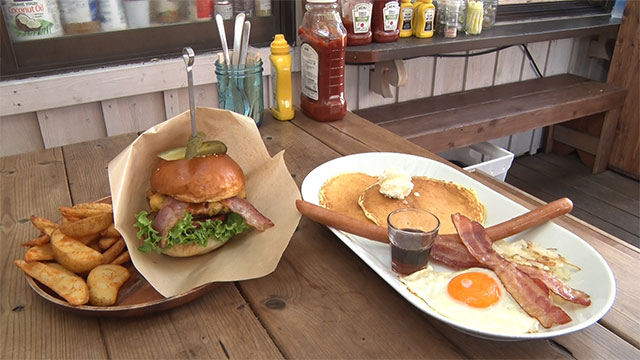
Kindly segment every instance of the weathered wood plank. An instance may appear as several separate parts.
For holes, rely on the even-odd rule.
[[[0,157],[34,151],[43,150],[44,145],[36,113],[34,112],[27,113],[2,117],[0,119],[0,132],[2,139],[0,142]]]
[[[473,54],[487,50],[486,48],[481,50],[473,51],[469,51],[469,56],[466,67],[466,76],[464,90],[469,90],[494,85],[494,80],[497,76],[496,71],[496,62],[498,58],[497,52],[492,52],[482,55],[470,56]],[[498,62],[498,71],[500,71],[500,66]]]
[[[107,130],[107,136],[112,136],[145,130],[165,120],[162,93],[158,92],[151,93],[121,98],[102,101],[101,104],[104,115],[105,126]]]
[[[433,96],[438,95],[456,92],[463,90],[466,61],[467,61],[465,57],[436,57],[435,66],[433,92]],[[464,53],[453,53],[450,55],[464,55]]]
[[[432,91],[434,74],[435,58],[433,57],[421,57],[419,58],[409,59],[404,61],[408,76],[407,83],[405,86],[398,88],[398,101],[400,102],[428,97],[432,95]]]
[[[561,75],[552,77],[477,89],[462,92],[443,95],[426,99],[420,99],[389,105],[375,107],[368,109],[355,111],[358,115],[374,123],[381,124],[390,121],[412,118],[422,115],[431,114],[451,109],[474,106],[479,104],[513,98],[529,94],[533,94],[584,82],[584,78],[571,75]]]
[[[93,318],[75,316],[61,310],[38,296],[29,286],[22,271],[13,264],[14,259],[22,259],[26,250],[20,243],[40,235],[28,220],[31,214],[57,221],[59,217],[58,206],[70,205],[71,201],[65,173],[64,161],[61,149],[57,148],[26,154],[0,158],[0,193],[3,200],[0,204],[1,221],[0,226],[3,254],[0,258],[0,297],[3,309],[0,313],[0,340],[0,358],[65,358],[72,354],[81,358],[108,358],[102,338],[98,320]],[[50,341],[52,334],[55,334],[55,341]]]
[[[551,40],[550,44],[547,62],[544,72],[544,76],[550,76],[567,73],[569,71],[569,67],[574,40],[573,38]]]
[[[610,166],[636,178],[640,178],[640,123],[638,119],[640,112],[640,81],[640,66],[638,62],[640,54],[640,2],[629,1],[623,17],[612,60],[607,82],[628,89],[629,92],[622,111],[617,129],[609,162]]]
[[[47,110],[37,112],[37,115],[45,148],[50,148],[78,142],[91,140],[107,136],[107,135],[100,103],[90,103]]]
[[[530,52],[535,63],[538,67],[541,72],[543,72],[546,66],[549,43],[548,41],[539,42],[531,43],[526,44]],[[524,60],[523,65],[521,80],[535,79],[538,78],[533,66],[528,58],[525,56]]]
[[[163,91],[165,119],[169,119],[185,111],[189,110],[190,106],[189,104],[188,89],[186,88]],[[217,84],[207,84],[194,87],[194,98],[196,106],[200,106],[216,108],[218,107],[218,99]],[[268,102],[268,97],[269,93],[265,92],[264,95],[264,100]],[[267,81],[269,79],[265,78],[263,80]]]
[[[494,85],[509,83],[519,81],[521,77],[523,63],[524,53],[520,46],[513,46],[499,51],[497,57],[496,72]]]

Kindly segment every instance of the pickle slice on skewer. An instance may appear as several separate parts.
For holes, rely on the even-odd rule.
[[[216,140],[210,141],[205,141],[198,149],[195,156],[216,155],[221,154],[225,154],[227,150],[226,146],[223,142]],[[169,150],[165,151],[157,155],[163,160],[171,161],[178,160],[186,158],[187,147],[179,147]]]

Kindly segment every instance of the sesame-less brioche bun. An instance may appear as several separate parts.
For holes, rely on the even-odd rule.
[[[225,243],[218,241],[214,238],[211,238],[206,246],[202,246],[195,244],[182,244],[176,245],[170,248],[163,251],[163,254],[174,257],[188,257],[207,253],[212,251],[226,244],[226,241]]]
[[[235,196],[245,190],[245,176],[239,165],[226,154],[198,157],[188,160],[184,159],[172,161],[161,160],[151,175],[151,188],[160,193],[168,195],[180,201],[194,203],[205,202],[215,202]]]

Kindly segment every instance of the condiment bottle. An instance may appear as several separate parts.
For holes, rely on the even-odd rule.
[[[413,22],[414,14],[414,7],[410,0],[402,0],[401,2],[399,26],[400,31],[399,36],[402,38],[407,37],[411,37],[413,34],[413,30],[414,20]]]
[[[373,41],[380,43],[393,42],[398,40],[399,36],[399,31],[398,26],[400,11],[400,5],[398,0],[375,0],[373,10]]]
[[[292,59],[289,50],[290,48],[283,34],[276,34],[274,39],[270,46],[271,50],[271,54],[269,58],[271,63],[272,104],[271,110],[273,117],[279,120],[289,120],[293,119],[294,115],[292,96],[292,89],[291,66]]]
[[[371,20],[373,11],[373,0],[340,0],[342,21],[347,31],[347,45],[351,46],[368,44],[372,42]]]
[[[324,122],[342,119],[346,114],[347,106],[344,94],[344,79],[346,48],[346,32],[337,9],[336,0],[308,0],[302,22],[298,32],[301,42],[301,64],[302,82],[301,107],[304,113],[315,120]]]
[[[432,2],[432,0],[425,0],[420,4],[416,10],[415,31],[415,36],[419,38],[428,38],[433,36],[434,32],[435,13],[436,11],[435,7]]]

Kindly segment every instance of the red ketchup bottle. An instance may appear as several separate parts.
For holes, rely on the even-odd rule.
[[[400,10],[400,5],[398,0],[375,0],[373,10],[373,22],[372,26],[373,30],[373,41],[379,43],[394,42],[399,39],[399,30],[398,26]]]
[[[346,46],[346,30],[342,23],[337,7],[336,0],[308,0],[302,23],[298,31],[301,42],[301,65],[302,81],[301,108],[306,115],[317,121],[326,122],[340,120],[346,115],[347,107],[344,92],[344,81]]]
[[[351,46],[368,44],[372,42],[371,22],[373,10],[373,0],[340,0],[342,21],[347,31],[347,45]]]

